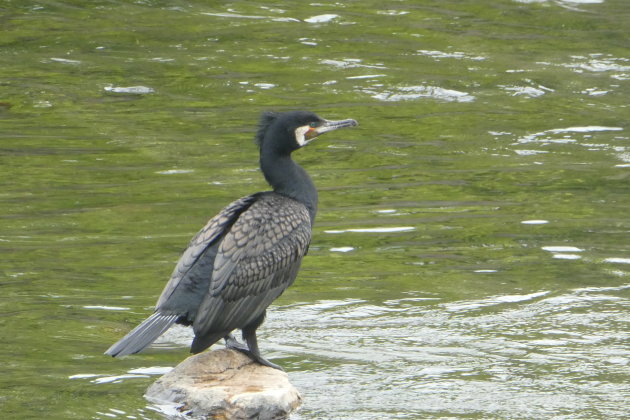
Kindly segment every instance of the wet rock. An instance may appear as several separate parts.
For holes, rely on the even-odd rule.
[[[202,353],[189,357],[150,386],[144,396],[150,401],[158,404],[169,403],[179,404],[178,409],[193,416],[214,419],[254,419],[265,420],[285,418],[301,404],[301,396],[295,387],[289,382],[287,374],[281,371],[257,364],[241,353],[230,349],[221,349]]]

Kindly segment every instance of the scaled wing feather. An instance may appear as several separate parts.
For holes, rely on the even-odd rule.
[[[156,306],[158,309],[164,305],[178,287],[189,271],[195,264],[199,258],[206,250],[211,245],[224,234],[236,217],[250,206],[256,199],[256,195],[250,195],[235,201],[226,207],[218,214],[214,217],[193,237],[188,246],[180,258],[172,274],[170,279],[160,297]]]
[[[240,215],[220,243],[215,262],[209,293],[201,304],[194,328],[196,334],[201,335],[221,329],[228,330],[243,327],[261,314],[272,301],[276,298],[294,281],[302,258],[306,253],[311,237],[311,225],[309,213],[304,205],[288,198],[273,193],[262,196]]]

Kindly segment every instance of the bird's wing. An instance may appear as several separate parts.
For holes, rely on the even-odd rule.
[[[180,258],[175,268],[156,305],[156,310],[166,309],[177,310],[177,308],[170,308],[169,300],[173,295],[176,290],[194,290],[196,285],[187,283],[202,280],[197,276],[186,276],[197,263],[199,259],[209,247],[213,245],[229,228],[243,211],[245,211],[256,199],[256,195],[250,195],[235,201],[223,209],[214,217],[193,237],[188,246]],[[210,265],[210,271],[207,276],[210,277],[212,267]],[[203,290],[202,294],[206,294]]]
[[[215,260],[209,292],[199,308],[194,326],[197,335],[222,329],[229,330],[242,327],[263,312],[265,308],[289,286],[294,280],[302,258],[306,252],[311,238],[311,223],[308,211],[303,204],[274,193],[262,196],[240,215],[220,242]]]

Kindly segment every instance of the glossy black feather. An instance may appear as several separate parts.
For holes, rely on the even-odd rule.
[[[259,127],[254,138],[255,143],[261,150],[262,148],[264,138],[273,122],[277,119],[280,114],[275,112],[268,111],[262,113],[259,123]]]

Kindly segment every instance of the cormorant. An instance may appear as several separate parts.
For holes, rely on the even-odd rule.
[[[305,170],[291,159],[291,153],[309,143],[319,135],[339,128],[357,126],[356,120],[328,121],[311,112],[294,111],[282,113],[263,112],[255,140],[260,150],[260,168],[273,191],[259,192],[242,198],[225,207],[194,236],[178,262],[156,305],[155,312],[104,353],[118,357],[139,352],[155,340],[175,323],[193,326],[195,336],[190,349],[191,353],[200,353],[224,337],[227,346],[245,353],[260,364],[281,369],[261,356],[257,344],[256,330],[263,323],[267,307],[294,282],[303,257],[306,253],[311,239],[311,231],[317,208],[317,190]],[[237,341],[231,334],[234,329],[241,329],[246,345]]]

